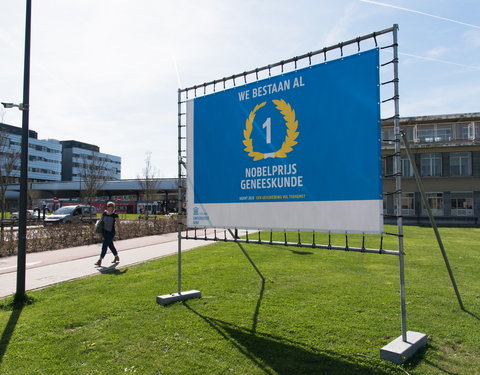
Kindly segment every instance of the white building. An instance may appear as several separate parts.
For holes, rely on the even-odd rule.
[[[37,132],[29,130],[29,142],[28,179],[33,182],[52,181],[61,181],[62,146],[58,140],[41,140],[37,138]],[[20,176],[20,169],[21,135],[22,129],[20,128],[0,123],[0,138],[2,138],[2,147],[0,153],[0,165],[3,169],[7,158],[17,158],[15,165],[18,167],[12,170],[9,177],[14,180],[18,180]]]
[[[93,164],[99,169],[100,174],[111,180],[119,180],[121,177],[121,158],[110,154],[101,153],[98,146],[72,140],[60,141],[63,147],[62,156],[62,181],[80,181],[85,174],[85,167]]]
[[[101,153],[98,146],[71,140],[67,141],[60,141],[51,139],[45,140],[38,139],[37,132],[29,130],[29,145],[28,178],[30,182],[80,181],[82,173],[81,169],[85,164],[94,163],[99,166],[103,174],[107,179],[116,180],[121,178],[121,158],[110,154]],[[14,155],[18,160],[9,176],[1,175],[9,178],[9,184],[18,182],[20,175],[20,157],[22,128],[0,123],[0,137],[1,141],[0,148],[0,168],[4,168],[8,159]]]

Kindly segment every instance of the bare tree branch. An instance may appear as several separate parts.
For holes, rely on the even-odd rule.
[[[81,183],[80,184],[81,188],[80,195],[83,200],[90,206],[96,199],[98,193],[102,188],[104,186],[105,182],[112,178],[113,174],[114,173],[107,168],[107,160],[103,158],[97,153],[92,151],[90,154],[81,154],[80,157],[79,166]]]
[[[146,152],[145,163],[141,176],[137,176],[140,187],[143,192],[143,200],[146,200],[147,205],[153,202],[155,198],[158,193],[158,170],[152,166],[151,161],[151,152]],[[148,210],[144,213],[148,216]]]
[[[6,114],[6,110],[2,107],[4,106],[0,107],[0,123],[4,123],[4,119]]]
[[[10,185],[15,183],[18,181],[20,165],[20,149],[11,144],[11,140],[6,131],[0,129],[0,190],[1,220],[5,219],[6,201],[6,192],[9,186]],[[1,240],[3,243],[3,226],[1,226]]]

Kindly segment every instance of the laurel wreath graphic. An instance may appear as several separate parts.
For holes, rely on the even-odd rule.
[[[295,118],[295,112],[288,103],[283,100],[272,100],[272,101],[283,116],[286,123],[287,133],[284,141],[282,144],[281,148],[272,154],[266,154],[254,151],[252,138],[250,138],[253,127],[253,122],[257,111],[261,108],[265,106],[267,102],[263,102],[255,106],[253,110],[250,113],[245,123],[244,138],[243,144],[246,146],[244,150],[255,161],[261,160],[268,157],[286,158],[288,153],[292,151],[294,146],[299,142],[295,141],[299,134],[297,131],[298,126],[298,122]]]

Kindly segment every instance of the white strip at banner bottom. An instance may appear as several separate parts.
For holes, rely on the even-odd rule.
[[[383,205],[383,200],[360,200],[358,201],[283,202],[267,203],[240,203],[202,204],[188,205],[187,223],[190,227],[260,229],[271,230],[299,230],[325,232],[341,232],[375,234],[383,233],[383,217],[382,213]]]

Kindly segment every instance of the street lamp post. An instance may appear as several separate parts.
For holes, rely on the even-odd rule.
[[[27,219],[26,214],[27,210],[28,190],[28,150],[29,144],[28,140],[29,132],[29,97],[30,75],[30,58],[31,24],[31,0],[26,0],[25,46],[24,59],[23,103],[19,104],[7,103],[1,103],[6,108],[12,108],[16,107],[22,111],[22,131],[21,150],[20,173],[20,188],[19,211],[18,244],[17,267],[17,284],[15,300],[21,302],[25,300],[26,260],[26,235]]]
[[[28,148],[29,144],[28,140],[29,130],[29,98],[30,76],[30,63],[31,19],[31,0],[26,0],[26,13],[25,36],[24,72],[23,101],[21,111],[22,109],[22,131],[21,154],[20,179],[20,193],[19,216],[18,245],[17,270],[17,278],[16,299],[22,301],[25,297],[26,261],[26,234],[27,220],[26,216],[27,208],[28,170]]]

